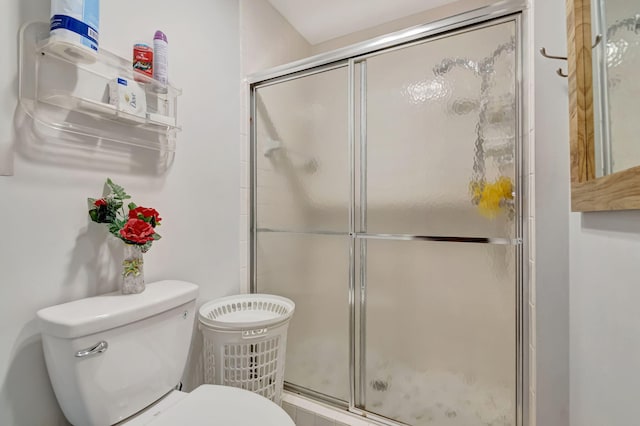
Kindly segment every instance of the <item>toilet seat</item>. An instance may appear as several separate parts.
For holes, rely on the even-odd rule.
[[[225,426],[295,426],[295,424],[285,411],[271,401],[261,396],[248,391],[232,387],[213,385],[202,385],[157,415],[146,424],[150,426],[174,426],[178,425],[199,426],[212,426],[216,425]]]

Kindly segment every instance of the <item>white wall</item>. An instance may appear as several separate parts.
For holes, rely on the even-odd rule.
[[[571,359],[571,426],[623,426],[637,424],[640,412],[636,397],[640,375],[640,311],[637,306],[640,295],[638,280],[640,269],[640,212],[572,213],[570,217],[571,245]]]
[[[253,73],[309,56],[311,52],[311,46],[267,0],[240,0],[241,40],[242,63],[241,64],[243,77]]]
[[[635,424],[640,414],[640,410],[634,397],[637,393],[638,373],[640,366],[639,312],[636,303],[639,294],[637,283],[640,240],[640,214],[636,212],[609,212],[603,213],[571,214],[572,245],[571,262],[571,345],[572,425],[588,426],[606,424],[613,426]]]
[[[534,128],[532,135],[535,140],[535,212],[531,224],[536,252],[532,254],[535,267],[535,286],[531,289],[535,307],[532,319],[532,332],[535,337],[531,340],[536,346],[536,362],[530,371],[536,388],[536,408],[537,426],[565,426],[569,424],[569,270],[568,266],[569,246],[568,218],[569,206],[569,153],[567,80],[556,75],[555,70],[561,66],[566,67],[566,62],[544,59],[537,51],[544,46],[549,52],[562,55],[566,52],[565,11],[564,3],[556,0],[536,0],[532,5],[534,28],[530,53],[533,57]]]
[[[108,244],[105,229],[89,221],[86,210],[86,197],[100,194],[107,175],[124,186],[139,204],[157,207],[164,219],[160,232],[163,237],[144,258],[147,282],[171,277],[199,283],[201,301],[237,292],[239,288],[238,224],[239,186],[239,63],[238,2],[233,0],[202,0],[189,3],[189,7],[169,0],[129,2],[118,0],[102,1],[101,46],[127,57],[135,40],[151,39],[156,28],[167,32],[170,45],[170,79],[185,91],[179,102],[180,121],[184,128],[178,139],[175,162],[165,174],[155,171],[153,155],[136,149],[116,166],[104,163],[101,152],[84,153],[79,150],[58,151],[49,142],[39,145],[17,136],[13,126],[17,87],[17,37],[19,25],[31,19],[48,20],[50,2],[46,0],[8,0],[3,3],[3,12],[7,17],[1,44],[4,58],[0,63],[0,148],[10,146],[14,149],[14,176],[0,178],[2,236],[0,244],[0,424],[10,426],[52,425],[65,423],[55,401],[46,372],[35,316],[38,309],[55,304],[113,290],[116,286],[115,269],[122,255],[118,244]],[[198,382],[191,373],[188,384]]]

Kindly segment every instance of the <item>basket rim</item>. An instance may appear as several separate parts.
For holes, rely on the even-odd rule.
[[[268,294],[254,293],[249,294],[239,294],[215,299],[205,303],[198,309],[198,316],[200,324],[210,329],[214,329],[232,331],[242,331],[251,328],[256,328],[270,326],[274,326],[290,320],[295,310],[295,303],[290,299],[280,296]],[[230,322],[212,319],[207,316],[213,309],[230,303],[241,302],[250,302],[248,301],[276,302],[285,306],[289,311],[277,317],[265,320],[238,322]]]

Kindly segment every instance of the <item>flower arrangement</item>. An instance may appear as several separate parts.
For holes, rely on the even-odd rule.
[[[100,199],[88,198],[89,209],[88,213],[92,221],[106,225],[110,233],[125,243],[125,253],[122,274],[122,294],[133,294],[142,292],[145,288],[144,279],[143,258],[142,254],[149,250],[153,242],[162,238],[154,229],[161,224],[162,219],[156,209],[138,206],[132,202],[127,203],[128,212],[125,208],[125,202],[131,198],[122,187],[116,184],[108,178],[105,182],[109,192]]]
[[[138,206],[132,202],[127,203],[128,213],[124,207],[125,201],[132,198],[125,192],[124,188],[116,184],[108,178],[105,183],[111,192],[99,199],[88,198],[89,215],[93,222],[106,224],[109,232],[127,244],[138,246],[143,254],[150,249],[153,242],[162,238],[154,229],[161,224],[162,219],[155,209]]]

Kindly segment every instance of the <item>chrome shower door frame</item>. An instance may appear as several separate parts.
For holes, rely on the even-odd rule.
[[[528,349],[529,345],[528,326],[528,292],[524,290],[528,279],[528,252],[525,222],[530,212],[527,172],[523,146],[528,145],[524,109],[526,93],[524,89],[523,19],[526,3],[520,0],[507,0],[450,18],[412,28],[258,73],[248,77],[251,125],[250,130],[250,290],[257,293],[257,181],[256,162],[257,148],[256,113],[256,89],[338,68],[348,67],[348,153],[350,168],[349,195],[349,258],[348,296],[349,308],[349,389],[350,399],[347,403],[292,384],[285,384],[288,389],[388,425],[401,424],[364,410],[365,377],[362,373],[365,353],[363,334],[366,311],[366,239],[412,240],[515,245],[516,249],[516,325],[516,426],[528,425],[528,397],[529,386]],[[400,48],[505,22],[514,22],[516,26],[516,162],[515,167],[517,188],[515,238],[467,238],[440,236],[369,234],[356,229],[358,206],[366,206],[366,191],[359,190],[366,181],[366,112],[364,108],[366,92],[362,89],[366,83],[366,58]],[[359,226],[366,231],[366,208],[359,208]],[[356,99],[356,82],[360,85],[360,98]],[[357,105],[360,105],[360,116],[356,117]],[[356,156],[361,163],[356,168]],[[327,232],[333,235],[342,233]],[[360,284],[356,283],[359,274]],[[361,258],[356,261],[357,253]]]

